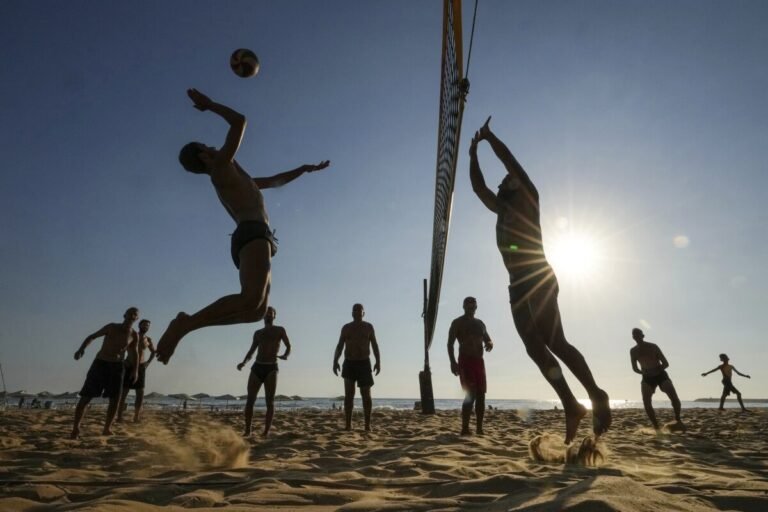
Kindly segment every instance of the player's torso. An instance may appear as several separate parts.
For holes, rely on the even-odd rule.
[[[455,321],[454,330],[459,346],[459,354],[475,357],[483,357],[483,342],[486,330],[483,322],[476,318],[460,317]]]
[[[644,343],[633,348],[634,354],[644,374],[651,375],[659,372],[661,366],[658,354],[659,350],[655,344],[644,342]]]
[[[96,357],[103,360],[115,362],[123,360],[123,355],[133,338],[134,333],[133,329],[124,327],[120,324],[112,324],[109,329],[105,337],[101,347]]]
[[[498,248],[507,266],[534,259],[543,259],[544,257],[538,200],[533,193],[521,186],[517,191],[513,192],[508,191],[500,192],[497,198],[497,214],[496,235]]]
[[[352,360],[357,360],[368,359],[370,355],[370,340],[372,328],[371,324],[364,322],[352,322],[344,326],[345,346],[345,359]]]
[[[236,223],[253,220],[269,223],[262,193],[251,177],[234,161],[225,172],[215,174],[211,179],[221,202]]]
[[[258,333],[260,340],[257,350],[256,361],[260,362],[269,363],[276,362],[282,336],[282,328],[277,326],[270,326],[260,330]]]

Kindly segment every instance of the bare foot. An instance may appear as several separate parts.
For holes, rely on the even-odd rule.
[[[70,435],[70,439],[74,440],[79,438],[80,433],[80,429],[78,427],[74,427]]]
[[[470,436],[471,434],[470,430],[468,429],[462,429],[461,433],[459,434],[462,436]]]
[[[245,430],[242,435],[245,438],[247,438],[251,436],[251,430]]]
[[[109,429],[104,429],[102,433],[103,436],[111,436],[115,434]]]
[[[168,327],[160,339],[157,346],[156,353],[156,359],[164,364],[168,363],[176,348],[180,340],[184,335],[181,324],[190,318],[186,313],[180,312],[175,319],[171,321]]]
[[[565,444],[570,444],[576,436],[580,422],[587,414],[587,410],[584,406],[577,402],[571,405],[564,405],[564,410],[566,418],[566,429]]]
[[[593,426],[593,431],[596,437],[597,438],[608,430],[612,421],[608,394],[601,390],[600,390],[595,396],[591,397],[592,404]]]
[[[476,435],[481,436],[485,435],[484,434],[484,433],[483,429],[477,429],[476,431]]]

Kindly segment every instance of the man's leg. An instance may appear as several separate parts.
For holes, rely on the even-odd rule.
[[[130,390],[129,386],[124,384],[123,388],[121,393],[120,402],[118,406],[117,418],[117,422],[123,422],[123,415],[127,407],[127,397]]]
[[[365,431],[371,431],[371,415],[372,409],[371,386],[366,387],[361,387],[360,391],[362,399],[362,403],[364,412],[364,417]]]
[[[545,341],[539,336],[530,303],[526,302],[513,310],[513,318],[517,331],[525,345],[528,355],[538,366],[542,374],[556,392],[562,403],[566,418],[566,443],[570,443],[574,438],[581,420],[586,414],[586,408],[578,402],[566,382],[559,364],[546,345]]]
[[[654,392],[653,388],[647,384],[643,382],[641,385],[641,390],[642,398],[645,410],[651,422],[654,429],[659,430],[659,425],[652,404],[652,396]]]
[[[278,371],[272,371],[266,378],[264,383],[265,389],[266,412],[265,419],[265,424],[263,434],[265,438],[268,434],[273,420],[274,412],[274,402],[276,390]]]
[[[676,390],[671,380],[667,380],[659,386],[661,390],[667,394],[670,399],[674,412],[675,418],[678,424],[682,425],[681,416],[681,403],[676,392]]]
[[[104,428],[102,434],[105,435],[113,435],[111,429],[120,401],[120,393],[109,396],[108,406],[105,421]]]
[[[351,429],[352,411],[353,411],[355,391],[355,381],[352,379],[344,378],[345,388],[344,410],[345,414],[345,430],[350,431]]]
[[[467,436],[471,434],[469,426],[471,417],[472,410],[474,406],[476,399],[475,392],[467,388],[464,401],[462,405],[462,429],[460,435]]]
[[[245,423],[243,436],[245,437],[250,436],[252,429],[252,424],[253,410],[257,395],[262,383],[256,375],[255,371],[250,371],[247,389],[247,397],[244,414],[245,416]]]
[[[135,391],[135,400],[134,423],[140,423],[143,404],[144,394],[144,388],[137,388]]]
[[[476,432],[479,436],[484,434],[483,427],[483,423],[485,408],[485,392],[478,392],[476,395],[476,403],[475,407],[476,419]]]
[[[75,439],[79,437],[80,431],[80,424],[83,417],[86,409],[92,398],[93,397],[82,396],[79,401],[76,407],[75,412],[74,423],[72,432],[70,438]]]
[[[201,328],[210,326],[257,322],[262,319],[268,305],[268,297],[270,285],[271,247],[267,240],[257,239],[245,245],[240,251],[240,273],[241,293],[225,296],[192,315],[181,312],[170,323],[157,345],[157,359],[166,364],[175,350],[177,344],[188,333]]]
[[[568,342],[564,334],[557,299],[556,287],[553,287],[544,301],[539,304],[534,303],[537,324],[541,333],[545,337],[548,348],[563,362],[586,389],[592,403],[593,425],[593,430],[596,435],[604,433],[609,427],[611,423],[610,403],[607,393],[597,386],[588,364],[580,351]]]
[[[748,411],[744,405],[743,401],[742,400],[742,395],[738,389],[731,383],[730,385],[731,391],[735,393],[737,398],[737,400],[740,405],[742,412],[746,412]]]
[[[725,385],[724,386],[720,401],[719,410],[722,411],[724,410],[724,405],[726,398],[730,393],[729,386]]]

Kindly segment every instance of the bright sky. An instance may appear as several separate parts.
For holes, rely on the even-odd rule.
[[[3,171],[0,175],[0,359],[9,391],[78,390],[101,340],[93,342],[79,362],[72,357],[82,340],[135,304],[152,323],[156,341],[177,311],[193,312],[238,288],[238,277],[229,255],[229,235],[235,229],[205,177],[185,173],[177,162],[178,149],[191,139],[221,145],[227,125],[215,115],[194,110],[184,91],[193,86],[246,115],[250,123],[237,159],[255,177],[330,158],[332,167],[264,194],[281,245],[273,265],[272,303],[295,348],[289,360],[281,363],[278,393],[318,396],[342,395],[344,383],[331,372],[333,350],[354,302],[362,302],[379,338],[383,369],[373,390],[374,397],[418,397],[418,373],[423,363],[422,280],[429,272],[434,191],[442,2],[416,2],[58,2],[5,2],[0,10],[0,100]],[[746,397],[768,397],[768,358],[763,331],[768,253],[766,191],[768,187],[768,5],[764,2],[515,2],[480,0],[441,305],[431,357],[436,398],[461,397],[458,380],[450,372],[445,346],[449,322],[461,314],[462,297],[473,294],[496,347],[487,357],[489,398],[551,398],[555,396],[528,357],[513,325],[507,299],[507,276],[495,245],[495,219],[472,194],[467,171],[469,138],[487,116],[539,188],[546,248],[560,280],[560,306],[567,338],[584,353],[599,384],[615,399],[640,399],[639,377],[630,370],[631,327],[640,326],[663,349],[681,399],[720,395],[719,376],[699,377],[718,364],[718,353],[727,352],[736,368],[754,378],[734,380]],[[148,391],[244,394],[248,374],[236,371],[259,324],[205,329],[184,338],[169,366],[150,366]],[[228,68],[229,53],[240,47],[252,48],[261,58],[261,73],[253,79],[238,79]],[[479,155],[488,184],[495,189],[504,171],[486,146]],[[466,52],[474,2],[464,6]],[[569,373],[569,380],[579,398],[587,395]]]

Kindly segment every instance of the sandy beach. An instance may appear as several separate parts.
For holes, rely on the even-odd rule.
[[[374,410],[374,432],[364,433],[359,415],[353,432],[341,432],[342,414],[338,411],[303,410],[277,413],[270,438],[241,438],[242,418],[238,412],[147,411],[143,424],[117,424],[115,437],[99,436],[104,410],[88,411],[81,440],[67,440],[72,420],[72,410],[7,410],[0,412],[0,511],[89,510],[109,511],[200,510],[502,510],[645,511],[766,510],[768,502],[768,409],[758,409],[750,414],[702,409],[684,410],[688,432],[655,434],[641,409],[615,410],[613,427],[603,441],[606,458],[598,467],[534,461],[529,454],[529,442],[539,434],[561,434],[562,411],[488,411],[484,437],[461,438],[459,411],[440,411],[433,417],[410,411]],[[671,420],[671,410],[659,410],[660,420]],[[263,410],[255,411],[254,427],[263,420]],[[581,437],[589,435],[589,422],[582,423]]]

